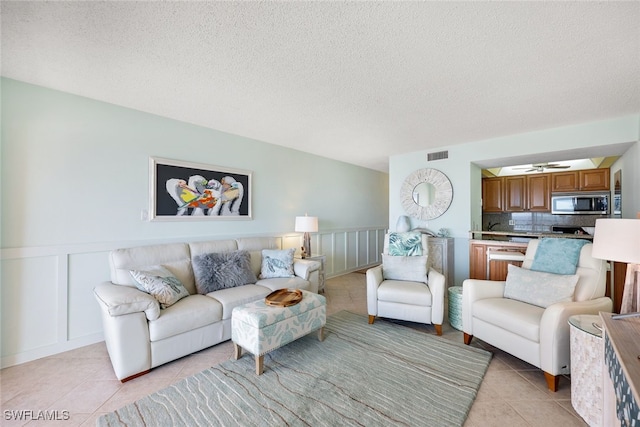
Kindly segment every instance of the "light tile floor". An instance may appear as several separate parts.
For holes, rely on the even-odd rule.
[[[97,417],[134,401],[173,383],[232,357],[233,352],[232,343],[228,341],[154,369],[148,374],[123,384],[115,379],[104,343],[100,343],[1,370],[0,382],[2,418],[0,422],[1,426],[93,426]],[[561,378],[559,391],[555,393],[548,391],[541,371],[503,352],[474,339],[473,345],[485,348],[493,352],[494,356],[464,427],[509,426],[587,426],[572,408],[570,400],[570,382],[568,377]],[[327,280],[325,293],[329,315],[344,309],[367,315],[365,276],[359,272]],[[31,411],[34,417],[41,411],[64,418],[67,410],[70,419],[55,421],[33,420],[29,421],[12,419],[16,411]],[[462,342],[462,333],[452,328],[445,321],[442,338]],[[434,335],[434,328],[429,325],[406,324]]]

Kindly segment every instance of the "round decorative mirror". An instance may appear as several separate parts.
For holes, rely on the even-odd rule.
[[[434,219],[442,215],[449,207],[452,201],[453,195],[453,191],[451,183],[445,174],[436,169],[427,168],[415,171],[406,178],[401,188],[400,195],[402,205],[407,214],[417,219],[424,220]]]

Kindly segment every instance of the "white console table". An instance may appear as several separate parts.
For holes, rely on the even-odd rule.
[[[432,267],[445,276],[445,283],[447,288],[454,286],[454,238],[434,237],[428,237],[428,267]]]

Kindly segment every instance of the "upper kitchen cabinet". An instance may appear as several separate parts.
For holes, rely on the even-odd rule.
[[[527,175],[527,185],[528,189],[527,196],[528,196],[527,203],[527,210],[533,212],[551,212],[551,199],[550,195],[551,181],[551,174],[536,174],[536,175]]]
[[[504,207],[503,197],[504,189],[504,178],[500,177],[495,178],[486,178],[482,179],[482,210],[485,212],[504,212]]]
[[[579,173],[580,190],[587,191],[597,191],[602,190],[609,191],[610,187],[610,168],[602,169],[584,170],[580,170]]]
[[[561,172],[552,174],[552,192],[590,191],[609,191],[610,185],[610,172],[609,168],[596,169],[582,170],[570,172]]]
[[[551,181],[550,174],[536,174],[534,175],[527,175],[509,176],[502,178],[487,178],[483,179],[483,212],[550,212],[550,185]]]

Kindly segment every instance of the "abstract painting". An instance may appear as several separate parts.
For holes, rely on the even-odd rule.
[[[251,171],[242,170],[182,161],[151,157],[149,165],[150,169],[150,220],[185,220],[228,219],[251,219]]]

